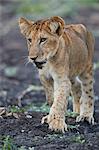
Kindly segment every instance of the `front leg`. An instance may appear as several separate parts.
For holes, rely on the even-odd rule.
[[[53,82],[52,78],[48,78],[44,75],[46,74],[40,74],[40,80],[44,88],[44,89],[46,96],[46,101],[49,106],[51,106],[53,102],[54,98],[54,91],[53,86]]]
[[[68,78],[64,78],[66,79],[59,79],[54,81],[54,101],[52,107],[50,109],[49,115],[46,116],[42,118],[42,123],[47,122],[49,124],[49,128],[52,130],[58,131],[62,131],[64,133],[65,130],[67,130],[67,126],[65,122],[65,113],[67,105],[67,97],[68,97],[71,90],[71,84]]]

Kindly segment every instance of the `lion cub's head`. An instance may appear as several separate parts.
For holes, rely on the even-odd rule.
[[[29,58],[31,62],[35,62],[35,64],[39,66],[39,64],[43,64],[44,63],[55,55],[57,51],[59,44],[59,39],[63,32],[64,27],[65,23],[63,19],[57,16],[56,16],[49,19],[36,21],[37,22],[33,22],[24,18],[20,18],[19,20],[19,24],[20,28],[22,34],[26,37],[28,46],[29,54]]]

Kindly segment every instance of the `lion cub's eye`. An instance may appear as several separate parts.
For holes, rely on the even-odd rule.
[[[32,41],[33,40],[29,38],[28,40],[31,44]]]
[[[41,38],[39,43],[41,44],[42,43],[46,41],[48,39],[46,38]]]

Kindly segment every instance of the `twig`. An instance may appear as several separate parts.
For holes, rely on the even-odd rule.
[[[21,101],[26,94],[32,91],[40,91],[44,89],[42,88],[44,87],[40,86],[29,85],[29,87],[23,91],[18,95],[18,106],[21,107],[22,105]]]

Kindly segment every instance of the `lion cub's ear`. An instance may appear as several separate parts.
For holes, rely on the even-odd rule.
[[[22,17],[19,19],[19,26],[22,34],[26,36],[26,35],[28,31],[31,26],[32,24],[33,26],[33,22],[26,19]]]
[[[55,17],[51,17],[50,20],[50,25],[49,25],[52,32],[58,34],[59,36],[62,35],[65,24],[64,20],[60,17],[58,16],[53,16]]]

